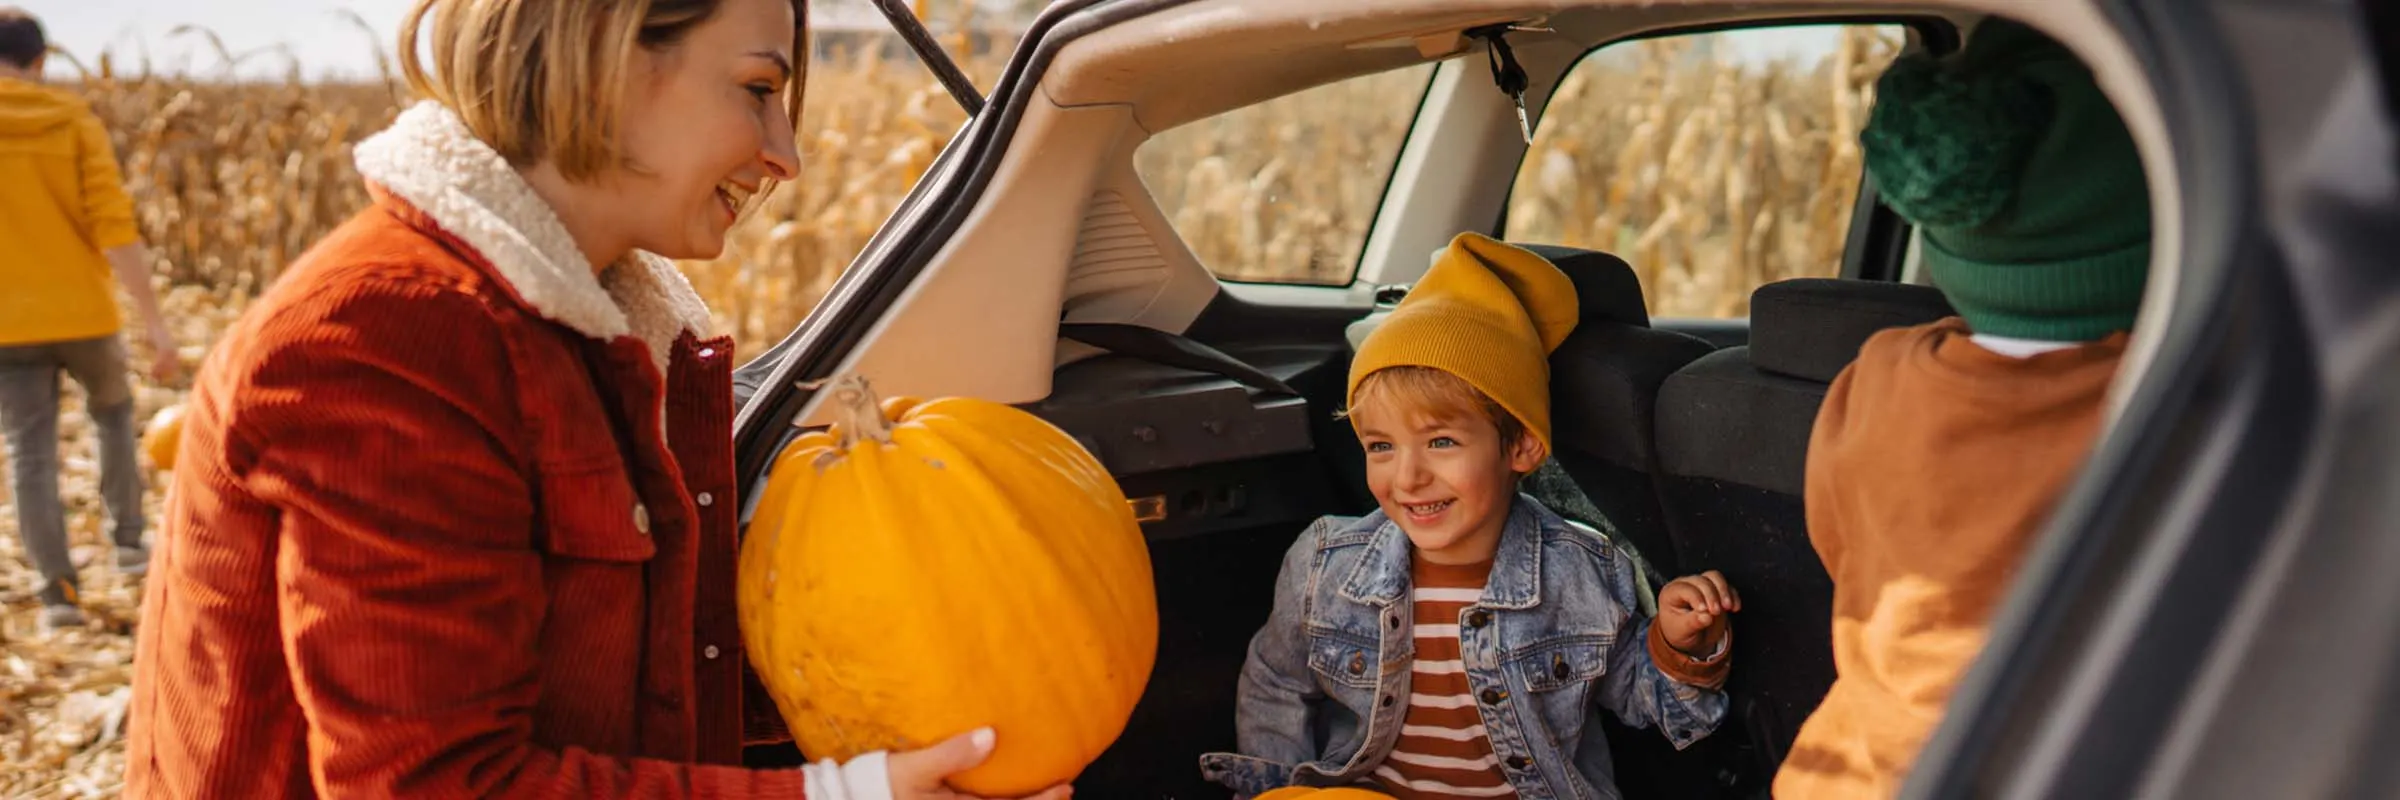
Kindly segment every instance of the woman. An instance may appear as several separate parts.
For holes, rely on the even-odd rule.
[[[735,518],[729,340],[707,337],[708,312],[666,257],[715,257],[745,203],[794,173],[805,15],[795,0],[418,0],[400,42],[411,84],[427,98],[356,150],[375,203],[306,253],[216,346],[191,397],[181,459],[142,615],[126,794],[141,797],[949,797],[941,778],[979,762],[993,744],[984,730],[914,752],[779,771],[741,769],[745,711],[772,719],[772,705],[745,677],[734,609]],[[431,72],[417,64],[418,29],[430,19]]]

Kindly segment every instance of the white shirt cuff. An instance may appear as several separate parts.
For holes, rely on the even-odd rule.
[[[1714,650],[1706,657],[1695,659],[1698,663],[1713,663],[1723,656],[1729,648],[1730,636],[1721,636]]]
[[[812,800],[892,800],[887,767],[887,753],[880,751],[856,757],[846,764],[837,765],[830,759],[803,766],[805,794]]]

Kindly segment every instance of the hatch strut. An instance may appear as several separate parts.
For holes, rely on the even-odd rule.
[[[1523,139],[1529,147],[1533,141],[1533,131],[1524,102],[1524,96],[1529,86],[1529,77],[1517,60],[1505,37],[1509,32],[1554,32],[1551,28],[1531,27],[1508,23],[1504,23],[1469,29],[1463,32],[1467,37],[1484,39],[1487,45],[1487,59],[1496,85],[1512,102]]]
[[[872,0],[875,6],[893,26],[895,30],[970,117],[980,114],[986,99],[908,6],[900,0]]]

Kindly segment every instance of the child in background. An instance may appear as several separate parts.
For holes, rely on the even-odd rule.
[[[83,625],[58,482],[60,375],[71,375],[85,392],[85,406],[98,432],[101,484],[118,571],[132,576],[146,573],[150,556],[144,545],[143,479],[137,463],[134,400],[110,277],[133,299],[149,339],[154,379],[171,382],[179,371],[176,350],[151,287],[150,256],[141,243],[107,132],[85,102],[69,92],[40,85],[48,43],[38,20],[18,8],[0,6],[0,427],[4,427],[20,534],[29,558],[43,576],[41,625],[45,630]]]

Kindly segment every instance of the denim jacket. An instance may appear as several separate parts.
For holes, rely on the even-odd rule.
[[[1632,727],[1659,727],[1679,750],[1712,732],[1727,705],[1722,693],[1678,682],[1659,671],[1646,647],[1650,624],[1633,557],[1599,534],[1570,524],[1529,496],[1514,501],[1481,600],[1460,613],[1462,658],[1500,770],[1523,799],[1617,799],[1609,750],[1593,715],[1602,707]],[[1324,517],[1315,523],[1289,548],[1278,579],[1273,613],[1252,643],[1237,691],[1237,754],[1208,754],[1201,758],[1203,774],[1246,797],[1286,785],[1339,786],[1360,783],[1392,752],[1409,702],[1414,650],[1410,573],[1411,545],[1405,534],[1379,511],[1361,518]]]

